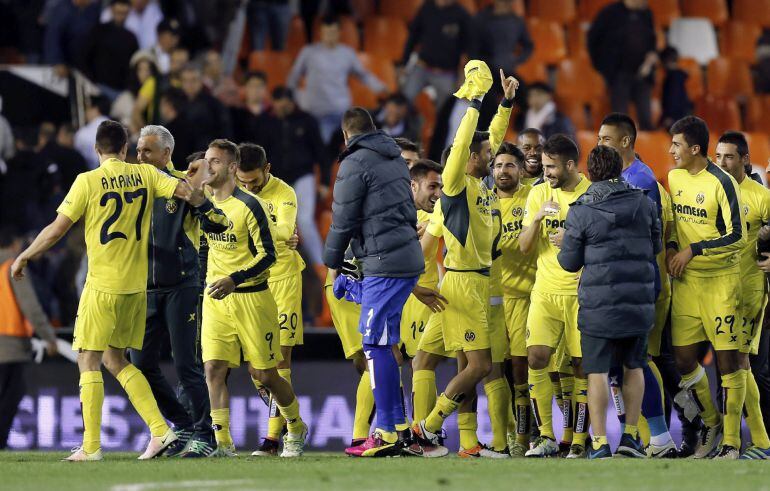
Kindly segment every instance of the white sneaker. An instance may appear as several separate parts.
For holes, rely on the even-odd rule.
[[[151,437],[151,438],[145,451],[142,455],[138,457],[138,460],[148,460],[157,457],[162,454],[165,449],[179,438],[173,430],[169,429],[162,437]]]
[[[736,460],[740,458],[739,450],[731,446],[727,445],[722,445],[717,453],[713,458],[713,460]]]
[[[103,460],[103,457],[101,449],[99,449],[95,452],[89,454],[82,447],[76,447],[72,449],[73,454],[61,460],[64,461],[73,462],[94,461],[99,461]]]
[[[211,458],[231,458],[238,457],[234,443],[229,445],[218,445],[216,449],[208,456]]]
[[[448,455],[449,451],[447,447],[440,445],[427,445],[423,446],[422,445],[423,453],[422,457],[427,458],[440,458]]]
[[[657,445],[649,444],[646,449],[646,453],[648,458],[657,459],[676,458],[678,453],[676,445],[673,440],[669,440],[668,442],[662,445]]]
[[[717,449],[721,442],[723,437],[723,423],[721,422],[716,425],[711,427],[705,426],[702,429],[701,438],[694,454],[694,459],[699,459],[708,458],[709,455]]]
[[[294,458],[302,456],[304,452],[305,441],[308,434],[308,429],[307,425],[303,423],[303,431],[298,435],[287,433],[284,437],[284,443],[283,450],[280,456],[283,458]]]
[[[583,445],[575,444],[570,445],[570,450],[568,454],[565,458],[568,459],[582,459],[586,458],[586,450]]]
[[[554,439],[540,436],[536,442],[534,447],[525,453],[525,457],[534,458],[555,457],[558,453],[559,448]]]
[[[482,458],[499,459],[508,459],[511,457],[509,451],[507,447],[503,450],[499,451],[493,449],[486,446],[482,446],[481,451],[480,449],[479,454]]]

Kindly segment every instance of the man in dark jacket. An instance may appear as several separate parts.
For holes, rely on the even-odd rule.
[[[363,346],[373,384],[378,426],[374,434],[363,445],[361,457],[398,455],[408,440],[396,432],[409,427],[395,427],[405,423],[401,396],[399,368],[392,349],[400,340],[400,319],[403,306],[415,287],[419,276],[424,270],[424,261],[416,229],[416,211],[411,190],[410,176],[398,146],[392,138],[377,130],[370,115],[365,109],[353,107],[344,114],[342,128],[347,147],[341,156],[342,160],[333,192],[332,222],[324,252],[324,263],[331,269],[339,270],[343,267],[345,252],[349,245],[355,258],[360,262],[363,275],[359,329],[363,336]]]
[[[647,336],[655,321],[655,270],[652,264],[662,247],[661,230],[656,207],[641,190],[633,188],[621,179],[623,163],[619,153],[612,148],[600,146],[591,151],[588,160],[589,179],[594,183],[570,208],[565,225],[565,232],[558,258],[560,264],[566,271],[577,272],[583,268],[578,291],[579,314],[578,319],[583,357],[583,368],[589,379],[588,395],[594,439],[588,458],[606,458],[612,455],[606,439],[606,414],[608,387],[607,373],[614,362],[621,362],[624,368],[623,392],[626,412],[626,426],[617,451],[622,456],[645,458],[637,429],[644,389],[643,367],[647,365]]]

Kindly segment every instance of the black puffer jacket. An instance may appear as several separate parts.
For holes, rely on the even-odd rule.
[[[410,277],[420,275],[424,270],[424,262],[416,230],[416,211],[410,185],[410,178],[406,164],[400,156],[400,149],[392,138],[378,131],[353,137],[341,157],[342,161],[337,176],[333,192],[332,223],[325,245],[324,262],[330,268],[337,269],[341,266],[346,249],[350,246],[355,257],[361,261],[364,275],[382,277]]]
[[[654,203],[646,197],[642,190],[632,188],[623,180],[597,181],[571,206],[566,220],[564,237],[558,257],[559,264],[567,271],[576,272],[583,268],[578,291],[579,310],[578,325],[580,331],[595,337],[610,338],[626,338],[645,334],[653,327],[655,316],[655,271],[653,265],[656,255],[661,249],[661,228]]]

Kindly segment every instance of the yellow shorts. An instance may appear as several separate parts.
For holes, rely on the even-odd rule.
[[[425,329],[418,343],[418,350],[435,355],[450,358],[456,358],[456,353],[452,351],[448,351],[445,346],[443,334],[442,318],[442,314],[435,314],[430,317]]]
[[[324,290],[331,314],[333,323],[341,342],[346,359],[352,359],[357,353],[362,352],[362,335],[358,332],[358,327],[361,313],[361,309],[360,305],[344,300],[337,299],[334,295],[332,286],[326,286]]]
[[[510,356],[527,357],[526,342],[526,332],[527,318],[530,306],[530,297],[504,297],[504,305],[505,317],[509,341]]]
[[[497,363],[503,362],[510,357],[509,343],[507,332],[504,306],[502,297],[491,297],[488,312],[488,323],[492,362]]]
[[[142,349],[145,330],[147,298],[146,292],[130,294],[115,294],[98,291],[93,289],[86,284],[80,299],[75,324],[73,342],[72,346],[73,350],[104,351],[109,347],[121,349],[125,348]]]
[[[213,299],[208,295],[204,295],[201,339],[203,362],[214,360],[226,361],[232,369],[240,366],[242,351],[244,360],[257,369],[266,369],[276,367],[278,362],[283,359],[281,355],[276,303],[269,289],[256,292],[235,292],[220,300]]]
[[[407,300],[403,308],[402,313],[400,331],[401,341],[408,357],[413,358],[417,352],[420,340],[425,330],[432,313],[429,307],[418,300],[414,295],[410,295]]]
[[[758,351],[760,336],[765,308],[768,300],[767,293],[763,290],[744,290],[740,307],[741,315],[741,339],[740,352],[757,355]]]
[[[478,273],[448,271],[443,280],[440,292],[448,301],[447,308],[440,315],[444,342],[446,351],[472,351],[490,348],[489,330],[487,321],[488,317],[489,297],[489,277]]]
[[[655,357],[659,356],[663,332],[670,313],[671,303],[671,296],[661,293],[655,304],[655,322],[653,327],[648,336],[648,355]]]
[[[275,300],[277,308],[280,333],[280,346],[288,346],[303,345],[303,339],[302,294],[302,285],[301,272],[294,275],[285,277],[274,281],[269,281],[269,288]]]
[[[739,349],[741,340],[741,317],[740,312],[741,286],[739,274],[735,273],[705,278],[685,274],[682,278],[674,279],[673,284],[671,314],[671,333],[673,346],[687,346],[708,340],[717,351]]]
[[[531,296],[531,302],[527,320],[527,333],[526,346],[548,346],[556,350],[563,335],[565,342],[565,349],[570,356],[578,358],[582,357],[580,341],[580,334],[577,326],[578,304],[577,295],[561,295],[532,291]]]
[[[556,372],[566,374],[574,374],[573,368],[572,357],[568,351],[565,344],[565,339],[563,336],[550,360],[549,372]]]

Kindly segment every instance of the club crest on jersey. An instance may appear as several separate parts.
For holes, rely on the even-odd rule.
[[[168,200],[167,200],[165,205],[165,209],[167,213],[172,214],[176,213],[178,210],[178,205],[175,199],[170,199]]]
[[[705,199],[705,195],[702,193],[698,193],[696,196],[696,203],[700,205],[704,203]]]
[[[748,205],[744,205],[743,209],[744,213],[744,215],[748,215],[750,210],[749,209]]]
[[[471,342],[475,341],[476,337],[475,333],[471,330],[466,330],[465,333],[464,337],[466,342]]]
[[[512,212],[511,212],[514,217],[518,217],[523,215],[523,210],[521,207],[517,207],[512,209]]]

